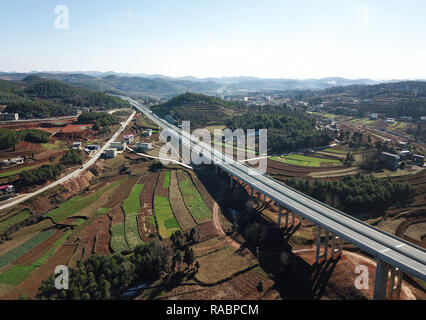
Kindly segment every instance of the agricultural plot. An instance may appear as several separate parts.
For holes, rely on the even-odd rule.
[[[31,216],[31,213],[28,211],[24,211],[22,212],[12,216],[1,222],[0,223],[0,234],[1,234],[5,231],[12,226],[21,222],[27,219]]]
[[[142,182],[146,185],[145,186],[140,195],[141,209],[137,217],[137,219],[140,237],[141,237],[143,241],[147,242],[151,241],[150,235],[156,232],[156,227],[155,220],[153,214],[153,203],[154,195],[159,175],[158,173],[146,175],[142,178]]]
[[[180,226],[183,231],[187,231],[196,226],[195,221],[186,207],[180,191],[177,176],[174,170],[171,174],[170,189],[170,201],[173,211]]]
[[[156,195],[154,198],[154,206],[155,214],[157,225],[160,235],[164,239],[169,238],[172,234],[180,229],[179,225],[177,222],[172,210],[169,199],[166,197]]]
[[[12,262],[20,257],[28,251],[34,248],[40,244],[55,233],[55,230],[49,230],[40,233],[35,236],[23,244],[16,248],[0,256],[0,269]]]
[[[15,175],[17,175],[25,171],[28,171],[33,169],[37,167],[38,166],[28,166],[26,167],[25,167],[14,170],[4,172],[0,172],[0,178],[4,178],[9,177]]]
[[[15,265],[5,271],[4,273],[0,274],[0,283],[13,285],[16,286],[26,279],[30,273],[44,265],[57,250],[67,239],[73,230],[69,230],[64,233],[54,230],[50,230],[41,233],[33,239],[32,244],[36,244],[36,246],[32,247],[28,245],[9,257]],[[79,225],[85,220],[79,219],[76,224]],[[44,241],[39,242],[42,238]],[[55,236],[55,231],[58,232]],[[47,236],[47,239],[43,238]],[[15,259],[19,255],[19,257]]]
[[[112,235],[111,238],[111,246],[114,251],[119,253],[123,251],[130,250],[130,248],[128,244],[127,243],[125,236],[124,225],[122,224],[118,224],[116,225],[112,225],[110,229]]]
[[[122,181],[116,181],[105,187],[88,196],[76,196],[70,199],[57,208],[50,211],[47,216],[52,218],[55,222],[59,223],[63,221],[67,218],[71,216],[90,205],[100,197],[101,195],[118,186]]]
[[[170,186],[171,173],[172,172],[168,171],[164,173],[163,189],[164,188],[169,188]]]
[[[125,224],[124,222],[125,230],[125,236],[127,240],[128,244],[132,249],[143,242],[140,237],[138,228],[137,217],[139,213],[140,209],[140,194],[144,188],[144,184],[136,184],[131,191],[128,197],[123,204],[123,208],[125,215]]]
[[[179,186],[182,195],[186,206],[197,223],[198,224],[211,220],[212,215],[210,210],[205,203],[201,195],[196,187],[193,183],[191,179],[186,172],[182,171],[178,171],[177,176],[178,176]]]
[[[293,155],[283,156],[279,156],[281,157],[276,156],[270,157],[270,159],[276,161],[291,165],[301,166],[306,167],[318,167],[330,165],[336,165],[336,166],[341,164],[341,160],[333,159],[319,158],[308,156],[296,154],[291,154]]]

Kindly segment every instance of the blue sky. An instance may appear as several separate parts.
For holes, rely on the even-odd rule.
[[[349,78],[400,79],[426,78],[426,1],[394,0],[361,1],[303,0],[299,1],[245,0],[126,0],[119,1],[81,0],[40,1],[27,0],[1,0],[0,17],[0,70],[21,72],[34,71],[74,71],[89,70],[155,74],[178,76],[192,75],[197,77],[224,76],[253,76],[269,78],[317,78],[329,76],[340,76]],[[55,22],[59,16],[54,9],[59,5],[65,5],[69,10],[69,29],[56,29]]]

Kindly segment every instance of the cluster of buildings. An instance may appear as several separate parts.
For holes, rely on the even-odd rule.
[[[9,199],[15,195],[15,189],[13,185],[3,185],[5,186],[0,186],[0,201]]]
[[[25,161],[25,159],[21,157],[17,157],[19,158],[5,159],[0,161],[0,166],[3,167],[7,167],[12,165],[23,164]]]
[[[1,113],[0,111],[0,121],[15,121],[19,120],[19,114],[17,113]]]
[[[415,154],[408,150],[402,150],[397,154],[395,154],[386,152],[382,152],[381,155],[381,160],[386,163],[387,167],[391,170],[396,170],[400,165],[401,161],[410,161],[411,163],[412,164],[423,167],[424,165],[425,157],[421,155]]]

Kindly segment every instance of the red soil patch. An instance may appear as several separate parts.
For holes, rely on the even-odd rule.
[[[167,197],[168,199],[169,195],[169,190],[168,188],[164,188],[163,185],[165,174],[165,172],[161,172],[160,176],[158,180],[156,189],[155,194],[159,196]]]
[[[108,214],[108,215],[112,220],[112,225],[115,225],[124,223],[124,214],[123,209],[120,208],[122,207],[115,207],[115,208],[111,210]]]
[[[95,219],[78,235],[78,240],[84,242],[84,250],[83,261],[89,257],[94,253],[100,253],[107,254],[111,253],[109,246],[109,240],[110,236],[109,231],[111,223],[111,219],[107,214]]]

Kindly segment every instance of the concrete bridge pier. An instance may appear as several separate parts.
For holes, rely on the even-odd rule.
[[[338,236],[333,234],[332,237],[332,244],[331,255],[331,259],[334,259],[336,254],[338,255],[336,256],[340,256],[342,255],[343,247],[343,240]]]
[[[385,262],[379,258],[377,258],[377,263],[375,279],[374,290],[373,299],[376,300],[385,300],[386,296],[386,290],[387,286],[388,274],[389,265]]]
[[[280,206],[278,206],[278,227],[281,228],[282,210],[282,207]]]
[[[252,207],[254,204],[254,190],[255,189],[251,188],[251,203]]]
[[[285,223],[285,227],[287,230],[289,223],[289,216],[291,212],[290,210],[286,210],[286,216]]]
[[[391,266],[391,273],[390,277],[389,294],[388,299],[391,300],[396,299],[394,300],[398,300],[400,299],[401,289],[403,277],[403,273],[399,268]]]
[[[215,175],[219,174],[218,173],[218,168],[219,167],[215,166]]]
[[[326,229],[324,242],[322,241],[321,236],[322,228],[319,226],[317,226],[317,231],[316,250],[316,264],[319,264],[319,259],[323,258],[325,262],[328,258],[329,237],[329,233]],[[324,249],[321,255],[321,246],[324,245]]]
[[[230,175],[230,187],[232,190],[233,186],[233,180],[234,180],[232,175]]]

